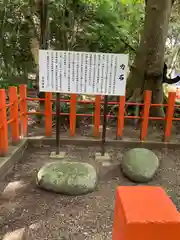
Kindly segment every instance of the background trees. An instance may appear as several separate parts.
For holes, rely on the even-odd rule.
[[[48,14],[49,18],[49,28],[47,32],[48,44],[50,48],[55,49],[77,50],[90,51],[117,52],[130,52],[133,59],[134,51],[138,47],[139,40],[139,34],[143,21],[143,6],[141,1],[124,1],[106,0],[102,1],[84,0],[49,0]],[[1,79],[13,79],[14,76],[21,76],[25,77],[29,73],[35,71],[38,63],[38,50],[40,46],[40,36],[42,11],[42,4],[46,2],[42,0],[8,0],[4,1],[0,0],[0,7],[0,55],[1,59],[0,64],[0,75]]]
[[[0,80],[7,80],[15,83],[21,79],[27,79],[28,74],[33,72],[36,73],[38,65],[38,49],[44,47],[47,43],[49,48],[56,49],[110,52],[129,53],[131,69],[127,86],[127,98],[136,101],[141,101],[142,97],[142,93],[144,89],[149,89],[153,91],[153,102],[159,103],[163,101],[162,90],[162,73],[164,56],[171,74],[173,68],[179,68],[179,60],[180,56],[179,43],[180,36],[179,34],[180,26],[179,13],[180,5],[179,1],[162,0],[158,1],[152,0],[145,1],[139,0],[49,0],[48,13],[46,11],[46,0],[1,0],[0,3],[0,60]],[[44,44],[41,39],[42,31],[45,36],[46,41]],[[49,23],[48,25],[46,19],[46,14],[48,14]],[[159,112],[153,114],[163,115],[163,111]],[[133,96],[134,91],[136,96]]]

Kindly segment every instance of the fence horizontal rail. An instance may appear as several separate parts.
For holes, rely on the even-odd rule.
[[[94,101],[92,100],[77,100],[76,103],[92,104],[95,104],[95,99]],[[124,104],[127,106],[144,106],[144,103],[128,102]],[[27,101],[45,101],[45,99],[41,98],[26,98]],[[152,107],[166,107],[169,105],[165,104],[151,104]],[[108,105],[117,105],[120,103],[116,101],[110,101],[109,100]],[[65,103],[70,103],[70,98],[69,100],[67,99],[60,99],[60,102]],[[56,102],[56,99],[51,99],[52,102]],[[102,105],[105,103],[102,101],[99,103]],[[175,105],[175,106],[180,107],[179,105]]]
[[[56,101],[52,93],[45,93],[45,98],[37,98],[27,97],[27,89],[26,85],[20,85],[19,88],[11,86],[8,91],[9,101],[7,104],[6,99],[6,93],[4,89],[0,89],[0,117],[0,141],[0,155],[3,156],[7,154],[8,148],[8,124],[10,124],[12,142],[17,143],[21,137],[26,136],[28,131],[28,115],[41,115],[45,117],[45,136],[52,137],[52,125],[53,118],[56,114],[53,110],[52,106]],[[124,123],[126,119],[136,119],[141,120],[140,135],[140,140],[145,141],[147,135],[149,120],[155,121],[156,120],[165,122],[164,137],[164,141],[168,141],[171,134],[171,130],[173,121],[180,121],[180,118],[174,118],[174,109],[180,107],[179,105],[175,104],[176,93],[172,92],[169,93],[167,104],[157,104],[151,103],[152,92],[148,90],[144,92],[144,102],[139,103],[133,102],[126,102],[125,96],[117,97],[117,101],[108,101],[108,106],[117,106],[117,114],[107,113],[106,118],[117,118],[117,137],[123,138]],[[69,107],[69,111],[60,113],[60,116],[68,116],[69,120],[70,136],[74,136],[76,132],[76,125],[77,117],[92,117],[94,121],[94,128],[93,133],[94,137],[98,137],[100,134],[100,130],[102,115],[102,106],[104,102],[102,96],[95,96],[93,100],[79,100],[77,94],[71,94],[69,99],[60,98],[60,103],[67,103]],[[154,117],[150,116],[150,109],[153,107],[161,107],[166,108],[166,117]],[[33,101],[44,102],[44,111],[28,111],[28,103]],[[77,113],[77,104],[93,104],[93,112],[89,113]],[[126,114],[128,106],[134,106],[140,108],[141,110],[140,114],[133,116]],[[6,113],[8,109],[10,113]]]

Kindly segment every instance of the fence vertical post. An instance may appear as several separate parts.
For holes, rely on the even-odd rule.
[[[144,103],[142,119],[141,131],[140,138],[141,141],[144,141],[146,136],[147,136],[147,132],[149,119],[149,115],[151,104],[151,100],[152,92],[148,90],[147,89],[144,93]]]
[[[117,137],[120,138],[121,138],[123,134],[124,124],[124,120],[125,104],[125,96],[120,96],[119,101],[119,108],[118,115],[117,130]]]
[[[6,156],[8,152],[8,131],[7,120],[6,103],[6,94],[5,89],[0,89],[0,156]]]
[[[28,124],[27,109],[27,99],[26,101],[27,95],[27,86],[25,85],[20,85],[19,89],[20,99],[20,112],[21,128],[21,135],[22,137],[27,136],[27,128]]]
[[[18,109],[18,101],[17,88],[13,86],[10,86],[9,89],[9,94],[10,110],[10,119],[13,121],[10,123],[11,129],[12,143],[14,144],[18,143],[19,139],[19,126]]]
[[[176,93],[174,92],[169,92],[168,97],[168,104],[166,114],[165,132],[164,137],[164,141],[168,141],[171,134],[172,124],[174,112],[174,107],[175,103]]]
[[[77,98],[76,94],[71,94],[70,105],[70,135],[73,136],[75,135],[76,125],[76,100]]]
[[[45,95],[45,135],[48,137],[52,136],[52,93],[46,92]]]
[[[95,104],[94,119],[94,135],[95,137],[99,137],[100,133],[99,128],[100,128],[101,112],[101,96],[97,95],[99,96],[96,96],[95,100]]]

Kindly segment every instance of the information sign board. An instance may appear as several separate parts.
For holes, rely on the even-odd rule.
[[[128,54],[97,53],[85,52],[65,51],[43,50],[39,50],[39,86],[41,92],[72,93],[82,94],[97,95],[115,95],[120,96],[125,94],[126,81],[128,68]]]

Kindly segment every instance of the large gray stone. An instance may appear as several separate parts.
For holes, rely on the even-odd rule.
[[[62,162],[55,162],[47,164],[40,169],[37,175],[37,183],[40,187],[54,192],[59,193],[70,195],[79,195],[87,193],[92,191],[95,189],[97,182],[97,173],[94,167],[88,163],[76,162],[64,161],[60,161]]]
[[[135,148],[126,152],[123,158],[121,166],[122,166],[122,170],[125,176],[131,180],[135,182],[145,183],[151,180],[155,174],[159,166],[159,160],[157,156],[151,151],[147,149],[141,148]]]

